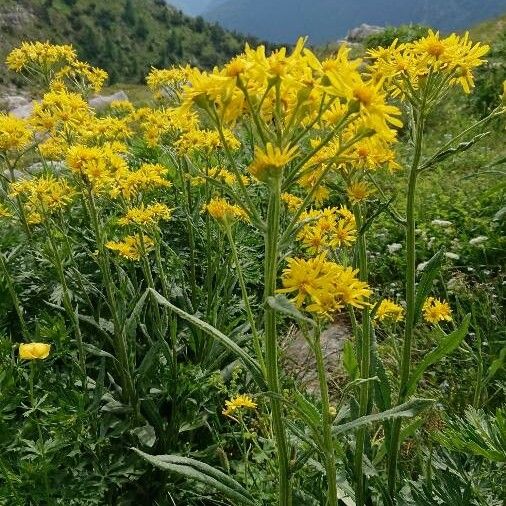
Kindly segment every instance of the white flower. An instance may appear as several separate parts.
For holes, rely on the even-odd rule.
[[[428,264],[430,262],[428,261],[424,262],[422,262],[418,265],[416,270],[419,271],[423,271]]]
[[[446,252],[445,255],[448,258],[454,260],[459,260],[460,256],[458,254],[451,252]]]
[[[452,222],[450,221],[437,219],[433,219],[431,223],[432,225],[439,226],[444,228],[448,227],[452,225]]]
[[[402,245],[399,243],[393,243],[388,245],[387,246],[388,252],[391,254],[402,249]]]
[[[469,244],[474,246],[479,245],[483,243],[488,240],[488,237],[486,236],[481,236],[481,235],[474,238],[469,241]]]

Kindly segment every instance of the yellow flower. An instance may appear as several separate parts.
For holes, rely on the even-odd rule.
[[[271,143],[267,143],[265,151],[258,147],[255,148],[255,154],[253,162],[249,165],[249,170],[255,178],[266,183],[271,177],[277,177],[281,171],[290,161],[294,159],[297,154],[298,149],[297,146],[290,148],[286,147],[282,148],[275,146]]]
[[[126,236],[122,241],[109,241],[104,245],[110,250],[115,251],[121,256],[127,259],[136,261],[140,260],[144,253],[148,253],[154,247],[154,243],[152,239],[144,235],[137,234],[135,235]]]
[[[245,211],[241,207],[228,203],[224,198],[212,198],[204,208],[213,218],[224,223],[231,223],[237,219],[241,219],[247,222],[248,217]]]
[[[119,225],[139,225],[137,226],[155,225],[161,220],[165,221],[170,219],[173,211],[167,205],[160,203],[155,203],[146,206],[143,204],[137,207],[130,208],[123,217],[118,220]]]
[[[56,179],[53,175],[49,174],[32,179],[23,180],[11,183],[9,187],[9,194],[14,197],[21,197],[24,201],[28,213],[34,215],[37,219],[32,220],[33,223],[40,222],[41,215],[62,209],[71,203],[75,195],[75,191],[65,179]]]
[[[303,203],[303,199],[295,195],[288,193],[282,193],[281,195],[281,199],[287,206],[289,211],[293,213],[297,211]]]
[[[20,47],[13,49],[6,58],[6,63],[9,68],[17,72],[28,69],[28,70],[49,68],[53,66],[70,63],[76,60],[76,54],[71,45],[53,45],[47,42],[23,42]]]
[[[257,405],[250,396],[244,394],[238,395],[229,400],[225,401],[225,407],[222,412],[223,415],[231,417],[236,411],[244,408],[247,409],[256,409]]]
[[[372,293],[367,284],[356,277],[358,271],[327,260],[324,253],[307,260],[299,258],[287,258],[288,266],[282,273],[282,280],[283,288],[277,290],[277,293],[295,293],[294,304],[300,308],[304,307],[307,311],[328,317],[334,312],[338,311],[346,304],[361,308],[368,304],[365,300]]]
[[[26,120],[14,117],[14,116],[5,114],[0,112],[0,152],[13,150],[18,151],[26,147],[31,142],[32,134],[29,128],[29,124]]]
[[[347,187],[347,193],[349,200],[353,203],[357,203],[367,199],[375,191],[368,187],[367,183],[361,182],[356,182]]]
[[[44,359],[49,356],[51,345],[44,343],[23,343],[19,345],[19,355],[20,359],[27,360],[31,360]]]
[[[431,297],[428,297],[423,306],[423,311],[424,319],[428,322],[434,324],[438,323],[440,321],[452,321],[452,312],[448,302],[444,301]]]
[[[387,320],[395,322],[403,321],[404,317],[404,308],[396,303],[389,299],[383,299],[379,305],[376,311],[374,318],[380,321]]]

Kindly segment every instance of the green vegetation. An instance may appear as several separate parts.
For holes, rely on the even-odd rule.
[[[227,31],[215,24],[207,23],[201,17],[191,18],[169,6],[162,0],[111,0],[106,2],[86,0],[5,0],[0,3],[0,61],[4,61],[6,53],[22,40],[48,40],[54,43],[72,43],[85,60],[108,71],[111,82],[140,82],[152,67],[161,68],[176,64],[189,64],[210,68],[225,61],[242,50],[246,41],[255,43],[255,39],[241,36]],[[0,84],[11,78],[1,65]]]

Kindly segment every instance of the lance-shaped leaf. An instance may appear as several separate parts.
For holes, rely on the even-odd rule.
[[[243,349],[223,333],[208,323],[201,320],[195,316],[188,313],[172,304],[154,289],[149,289],[154,295],[158,303],[169,308],[180,317],[209,335],[218,341],[237,356],[241,360],[261,389],[266,387],[262,371],[258,363]]]
[[[470,320],[470,314],[467,314],[459,328],[447,335],[445,334],[439,343],[437,347],[427,354],[413,371],[406,387],[406,395],[412,395],[415,390],[418,383],[426,369],[431,365],[437,362],[449,354],[456,349],[467,334]]]
[[[305,316],[288,300],[286,296],[277,294],[278,295],[267,297],[267,304],[276,311],[291,317],[296,320],[305,322],[313,326],[315,325],[315,322],[309,318]]]
[[[433,282],[439,273],[443,257],[443,250],[441,249],[428,261],[423,271],[420,281],[417,286],[414,317],[416,322],[420,316],[422,311],[423,305],[432,288]]]
[[[334,434],[338,435],[355,430],[371,423],[400,418],[408,418],[413,417],[429,407],[434,401],[430,399],[417,398],[406,402],[388,410],[364,416],[343,424],[335,425],[332,429]]]
[[[132,448],[137,454],[153,465],[161,469],[169,471],[199,482],[206,486],[215,490],[220,493],[222,497],[233,501],[233,504],[241,504],[249,506],[255,506],[258,504],[243,486],[231,477],[216,468],[197,460],[176,455],[150,455],[136,448]]]

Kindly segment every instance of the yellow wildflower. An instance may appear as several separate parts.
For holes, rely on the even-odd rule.
[[[289,211],[293,213],[297,211],[303,203],[303,199],[295,195],[286,192],[281,194],[281,199],[287,206]]]
[[[256,409],[257,405],[250,396],[243,394],[236,396],[229,400],[225,401],[225,407],[222,412],[223,415],[231,417],[237,411],[241,409]]]
[[[365,183],[363,182],[355,182],[348,186],[347,190],[347,194],[349,199],[352,203],[357,203],[362,201],[368,198],[368,197],[375,192]]]
[[[14,117],[14,116],[5,114],[0,112],[0,151],[9,151],[13,150],[18,151],[28,146],[32,138],[32,134],[29,128],[29,124],[26,120]]]
[[[434,324],[438,323],[440,321],[452,321],[452,312],[448,302],[437,299],[433,297],[428,297],[423,306],[423,311],[424,319],[428,322]]]
[[[109,241],[104,245],[110,250],[115,251],[121,256],[127,259],[136,261],[140,260],[144,253],[148,253],[154,246],[154,241],[150,238],[144,235],[137,234],[127,236],[121,241]]]
[[[249,170],[255,178],[266,183],[271,177],[277,177],[281,171],[290,161],[294,159],[297,154],[298,148],[295,146],[291,148],[280,148],[270,143],[267,143],[265,151],[257,147],[255,149],[255,154],[253,162],[249,165]]]
[[[145,206],[144,203],[137,207],[130,208],[123,217],[118,220],[119,225],[134,225],[143,226],[154,225],[163,220],[165,221],[171,219],[172,210],[166,205],[159,202]]]
[[[231,204],[222,198],[212,198],[204,208],[213,218],[224,223],[230,223],[237,219],[241,219],[247,222],[248,217],[245,211],[239,206]]]
[[[389,299],[383,299],[377,308],[374,318],[380,321],[384,321],[384,320],[396,322],[402,321],[404,318],[404,308],[396,303]]]

